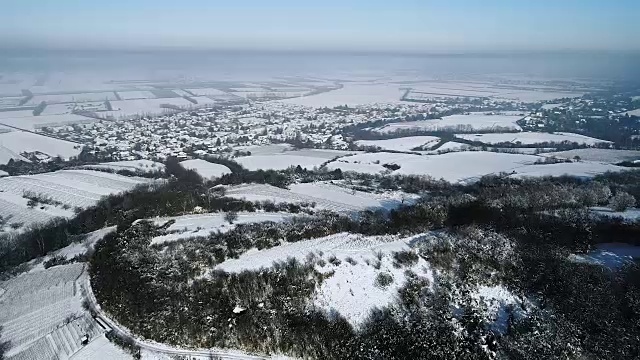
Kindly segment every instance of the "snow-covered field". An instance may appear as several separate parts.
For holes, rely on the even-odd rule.
[[[157,171],[163,172],[165,168],[164,164],[148,160],[137,160],[121,161],[101,163],[99,164],[86,165],[81,168],[90,169],[103,169],[115,171],[128,170],[134,172],[144,172],[148,173],[159,172]]]
[[[38,151],[53,157],[59,156],[64,159],[68,159],[73,156],[77,156],[82,150],[82,145],[80,144],[58,139],[23,131],[15,131],[7,133],[0,133],[0,148],[5,149],[13,153],[18,154],[25,152],[34,152]]]
[[[143,91],[119,91],[117,92],[120,97],[122,100],[141,99],[152,99],[157,97],[150,91],[146,91],[142,90]]]
[[[9,341],[9,348],[5,356],[14,359],[34,359],[39,360],[67,358],[81,349],[81,336],[88,335],[90,340],[104,333],[102,329],[82,308],[82,293],[80,289],[83,280],[85,264],[73,263],[34,272],[25,273],[0,284],[0,288],[5,290],[0,297],[0,326],[2,326],[2,341]]]
[[[515,170],[517,173],[511,176],[519,178],[526,177],[560,176],[566,175],[584,178],[590,178],[606,172],[616,172],[628,170],[628,168],[602,163],[581,161],[581,162],[546,164],[533,165],[519,168]]]
[[[441,140],[437,137],[431,136],[413,136],[411,137],[406,137],[384,140],[361,140],[356,142],[357,145],[370,147],[378,147],[385,150],[404,151],[410,151],[415,148],[428,149],[437,144]]]
[[[375,130],[382,133],[389,133],[402,130],[442,131],[443,130],[466,131],[491,130],[502,130],[506,129],[515,130],[522,130],[516,122],[524,117],[517,115],[488,115],[481,113],[472,113],[468,115],[456,115],[446,116],[441,119],[404,122],[394,123],[388,124]]]
[[[305,149],[303,150],[280,152],[276,152],[272,154],[256,155],[252,154],[251,156],[241,157],[234,159],[248,170],[267,169],[282,170],[294,166],[299,166],[310,169],[321,166],[324,163],[336,157],[346,155],[354,152],[349,152],[330,150]],[[278,150],[279,147],[274,149]],[[251,149],[246,149],[250,151]]]
[[[158,218],[152,219],[156,225],[161,225],[170,220],[176,221],[167,229],[168,234],[154,237],[151,244],[159,244],[188,238],[208,236],[210,233],[225,232],[232,230],[237,224],[243,224],[265,222],[281,222],[295,215],[290,213],[244,212],[238,214],[237,219],[231,224],[224,219],[226,213],[214,213],[190,215],[175,217]]]
[[[0,119],[0,123],[9,126],[31,131],[35,131],[44,127],[54,127],[77,124],[88,124],[97,121],[96,119],[74,114],[57,114],[55,115],[46,115],[22,117]]]
[[[186,109],[193,107],[194,104],[184,98],[176,97],[178,98],[146,99],[125,100],[117,101],[111,101],[112,111],[101,112],[97,114],[102,117],[112,117],[117,119],[150,114],[161,114],[172,110],[163,108],[160,106],[166,104]]]
[[[434,150],[437,151],[443,151],[441,152],[450,151],[461,151],[469,148],[470,146],[466,144],[450,141],[445,143],[441,146]]]
[[[126,177],[109,173],[86,170],[64,170],[55,172],[32,175],[5,177],[0,179],[0,216],[8,220],[8,224],[18,224],[27,225],[46,221],[56,217],[73,217],[75,207],[83,208],[93,205],[103,196],[129,190],[141,183],[149,181],[149,179]],[[22,197],[25,191],[44,195],[65,205],[66,209],[61,206],[38,204],[32,208],[27,206],[27,199]]]
[[[332,107],[345,105],[352,106],[365,105],[375,103],[399,103],[404,91],[400,87],[389,84],[352,84],[348,83],[343,88],[314,95],[305,96],[288,99],[282,101],[286,103],[314,107]]]
[[[249,201],[263,201],[268,200],[277,203],[315,203],[315,210],[329,210],[344,213],[350,213],[368,209],[392,209],[404,203],[411,203],[415,197],[405,194],[396,192],[380,194],[374,194],[351,190],[328,183],[315,182],[317,183],[292,184],[289,190],[263,184],[248,184],[229,187],[226,192],[226,196],[245,199]]]
[[[590,161],[612,163],[617,163],[625,161],[631,161],[640,160],[640,151],[632,150],[601,149],[598,148],[589,148],[585,149],[577,149],[565,151],[547,153],[541,154],[544,156],[552,156],[569,159],[574,159],[577,155],[581,160]]]
[[[350,171],[372,173],[390,172],[394,174],[411,175],[427,175],[437,179],[442,179],[452,182],[460,182],[473,181],[484,175],[503,172],[511,172],[518,168],[534,163],[539,157],[530,155],[497,153],[491,152],[472,151],[468,152],[455,152],[439,155],[422,155],[387,153],[381,152],[360,154],[341,158],[326,165],[330,169],[340,168],[344,171]],[[383,164],[395,164],[400,166],[399,170],[391,171],[385,168]]]
[[[201,176],[206,179],[218,178],[223,175],[231,173],[231,170],[227,167],[223,165],[218,164],[199,159],[193,159],[191,160],[187,160],[180,163],[184,168],[194,170]]]
[[[67,103],[84,102],[101,101],[112,100],[116,100],[115,94],[112,92],[96,92],[92,93],[87,93],[65,94],[41,95],[36,95],[25,105],[37,105],[44,101],[48,104]]]
[[[394,300],[398,289],[404,284],[406,267],[394,267],[393,252],[408,250],[416,237],[402,238],[395,236],[364,236],[356,234],[342,233],[335,235],[292,243],[288,243],[269,249],[259,251],[255,249],[242,254],[238,259],[229,259],[215,267],[228,272],[240,272],[244,270],[255,270],[272,266],[274,262],[284,261],[291,257],[303,262],[310,260],[316,261],[316,269],[325,273],[334,272],[317,290],[313,301],[315,305],[329,312],[336,311],[342,315],[351,323],[356,326],[366,318],[372,308],[388,305]],[[428,263],[421,259],[410,267],[412,271],[433,281],[433,274]],[[376,279],[379,274],[391,275],[392,283],[385,287],[376,284]],[[338,261],[331,261],[335,257]]]
[[[478,134],[458,134],[456,137],[467,140],[481,142],[486,144],[509,143],[527,145],[532,145],[542,143],[561,143],[566,141],[572,143],[582,144],[592,146],[599,143],[611,143],[608,141],[594,138],[578,134],[561,132],[553,133],[531,132],[520,132],[518,133],[500,133]]]
[[[184,89],[187,91],[199,96],[216,96],[220,95],[224,96],[229,94],[221,90],[213,88],[191,88],[189,89]]]

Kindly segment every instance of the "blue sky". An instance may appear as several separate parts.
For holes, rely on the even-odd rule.
[[[312,0],[228,0],[222,1],[210,0],[2,0],[0,11],[0,43],[7,45],[108,48],[169,47],[271,49],[390,50],[432,52],[463,51],[556,50],[640,50],[640,1],[636,0],[397,0]]]

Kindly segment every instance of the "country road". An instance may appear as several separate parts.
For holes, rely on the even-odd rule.
[[[205,357],[214,359],[229,360],[247,360],[270,359],[274,359],[274,357],[268,357],[244,353],[239,351],[218,349],[205,349],[193,350],[176,348],[168,345],[142,340],[136,337],[130,332],[115,321],[109,318],[99,305],[91,287],[88,272],[85,277],[84,283],[87,299],[92,310],[94,310],[98,318],[108,325],[115,332],[120,335],[133,339],[134,343],[142,349],[168,355],[174,355],[198,357]],[[279,355],[277,359],[282,359],[287,358]]]

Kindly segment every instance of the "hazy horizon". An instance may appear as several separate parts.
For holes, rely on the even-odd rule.
[[[145,0],[133,2],[118,0],[108,2],[46,1],[11,1],[5,3],[0,14],[0,46],[4,48],[101,49],[131,50],[140,49],[168,49],[329,51],[426,53],[558,52],[567,51],[640,52],[640,44],[636,39],[640,26],[634,17],[640,12],[640,3],[628,0],[613,2],[598,0],[539,1],[530,3],[519,2],[458,0],[446,2],[403,0],[393,2],[356,0],[347,3],[335,0],[303,3],[286,0],[264,2],[249,0],[238,4],[216,1],[192,0],[178,2]]]

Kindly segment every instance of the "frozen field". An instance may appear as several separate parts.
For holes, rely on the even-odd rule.
[[[509,130],[522,130],[516,122],[524,117],[517,115],[488,115],[481,113],[472,113],[468,115],[453,115],[444,117],[441,119],[403,122],[388,124],[376,130],[382,133],[389,133],[400,130],[444,131],[442,130],[457,131],[497,130],[511,129]]]
[[[518,133],[500,133],[478,134],[462,134],[456,135],[456,137],[472,141],[478,141],[486,144],[509,143],[527,145],[532,145],[542,143],[559,143],[566,142],[582,144],[592,146],[599,143],[611,143],[608,141],[602,140],[578,134],[561,132],[553,133],[531,132],[520,132]]]
[[[148,160],[142,160],[120,161],[88,165],[83,166],[83,168],[90,169],[106,169],[114,171],[124,170],[128,170],[134,172],[138,171],[143,172],[151,173],[161,171],[159,172],[164,172],[165,166],[164,164]]]
[[[218,164],[199,159],[194,159],[190,160],[187,160],[180,163],[184,168],[194,170],[201,176],[205,179],[209,179],[221,177],[223,175],[231,173],[231,170],[227,167],[223,165]]]
[[[622,219],[627,222],[635,222],[640,221],[640,208],[630,208],[624,211],[615,211],[609,208],[603,207],[593,207],[589,209],[595,214],[599,216],[611,218],[618,218]]]
[[[6,291],[0,296],[0,324],[3,328],[2,340],[10,342],[10,346],[5,356],[12,359],[43,360],[67,358],[81,349],[81,337],[86,334],[91,340],[104,332],[82,308],[82,293],[79,289],[83,282],[84,264],[75,263],[67,265],[57,266],[44,270],[22,274],[8,281],[0,283],[0,287]]]
[[[572,159],[579,155],[581,160],[611,163],[617,163],[625,161],[634,161],[640,159],[640,151],[632,150],[598,149],[600,148],[591,148],[587,149],[577,149],[565,151],[548,153],[543,154],[543,156],[554,156],[562,158]]]
[[[347,83],[343,88],[314,95],[305,96],[282,100],[285,103],[301,105],[312,107],[332,107],[345,105],[352,106],[365,105],[375,103],[399,103],[404,91],[397,86],[390,84],[355,84]]]
[[[20,154],[24,152],[41,152],[53,157],[59,156],[65,159],[78,155],[81,151],[83,146],[79,144],[45,136],[27,132],[19,131],[0,134],[0,147],[16,154]]]
[[[161,225],[170,220],[175,220],[175,223],[170,226],[167,230],[168,234],[154,237],[151,244],[157,244],[196,237],[201,237],[208,236],[210,233],[225,232],[232,230],[237,224],[243,224],[265,222],[281,222],[295,215],[290,213],[245,212],[238,213],[238,218],[231,224],[224,219],[225,213],[214,213],[190,215],[175,217],[160,218],[152,219],[157,225]]]
[[[325,280],[316,292],[313,301],[316,306],[327,311],[336,311],[342,315],[353,325],[357,326],[366,318],[372,308],[386,306],[395,299],[398,289],[404,284],[406,267],[395,267],[392,256],[393,252],[408,250],[416,237],[404,238],[393,236],[364,236],[356,234],[342,233],[335,235],[292,243],[288,243],[269,249],[259,251],[254,249],[243,254],[237,259],[228,259],[215,268],[230,272],[240,272],[244,270],[254,270],[271,267],[274,262],[285,261],[289,258],[296,258],[301,262],[316,261],[316,269],[324,273],[335,272],[332,276]],[[433,275],[428,263],[422,259],[410,267],[412,271],[433,281]],[[392,280],[390,285],[383,287],[376,284],[376,277],[381,273],[391,276]],[[379,270],[373,265],[379,262]],[[338,261],[330,261],[334,256]]]
[[[631,115],[629,116],[640,116],[640,109],[634,109],[636,110],[629,111],[625,114]]]
[[[73,208],[78,207],[83,208],[93,205],[103,196],[128,190],[141,183],[149,181],[149,179],[127,177],[109,173],[86,170],[63,170],[57,172],[32,175],[5,177],[0,179],[0,215],[12,223],[27,225],[46,221],[54,217],[68,217],[73,216]],[[44,195],[65,205],[67,209],[59,206],[40,204],[32,208],[27,207],[27,199],[22,197],[25,191]]]
[[[428,149],[437,144],[441,140],[437,137],[431,136],[414,136],[412,137],[404,137],[395,139],[381,140],[364,140],[356,141],[357,145],[377,147],[387,150],[402,151],[410,151],[416,148]]]
[[[540,158],[538,156],[474,151],[468,152],[453,152],[440,155],[422,155],[387,153],[382,152],[361,154],[341,158],[326,165],[330,169],[340,168],[345,171],[372,173],[390,172],[394,174],[411,175],[427,175],[437,179],[441,178],[450,182],[462,182],[473,181],[484,175],[505,172],[511,172],[520,167],[532,164]],[[383,164],[395,164],[401,166],[397,170],[391,171],[385,168]]]
[[[410,203],[414,197],[400,193],[373,194],[364,192],[350,190],[345,188],[327,183],[315,182],[317,183],[292,184],[289,190],[263,184],[250,184],[234,186],[227,189],[226,196],[245,199],[249,201],[263,201],[268,200],[277,203],[315,203],[315,210],[328,210],[343,213],[350,213],[370,209],[392,209],[405,202]]]

